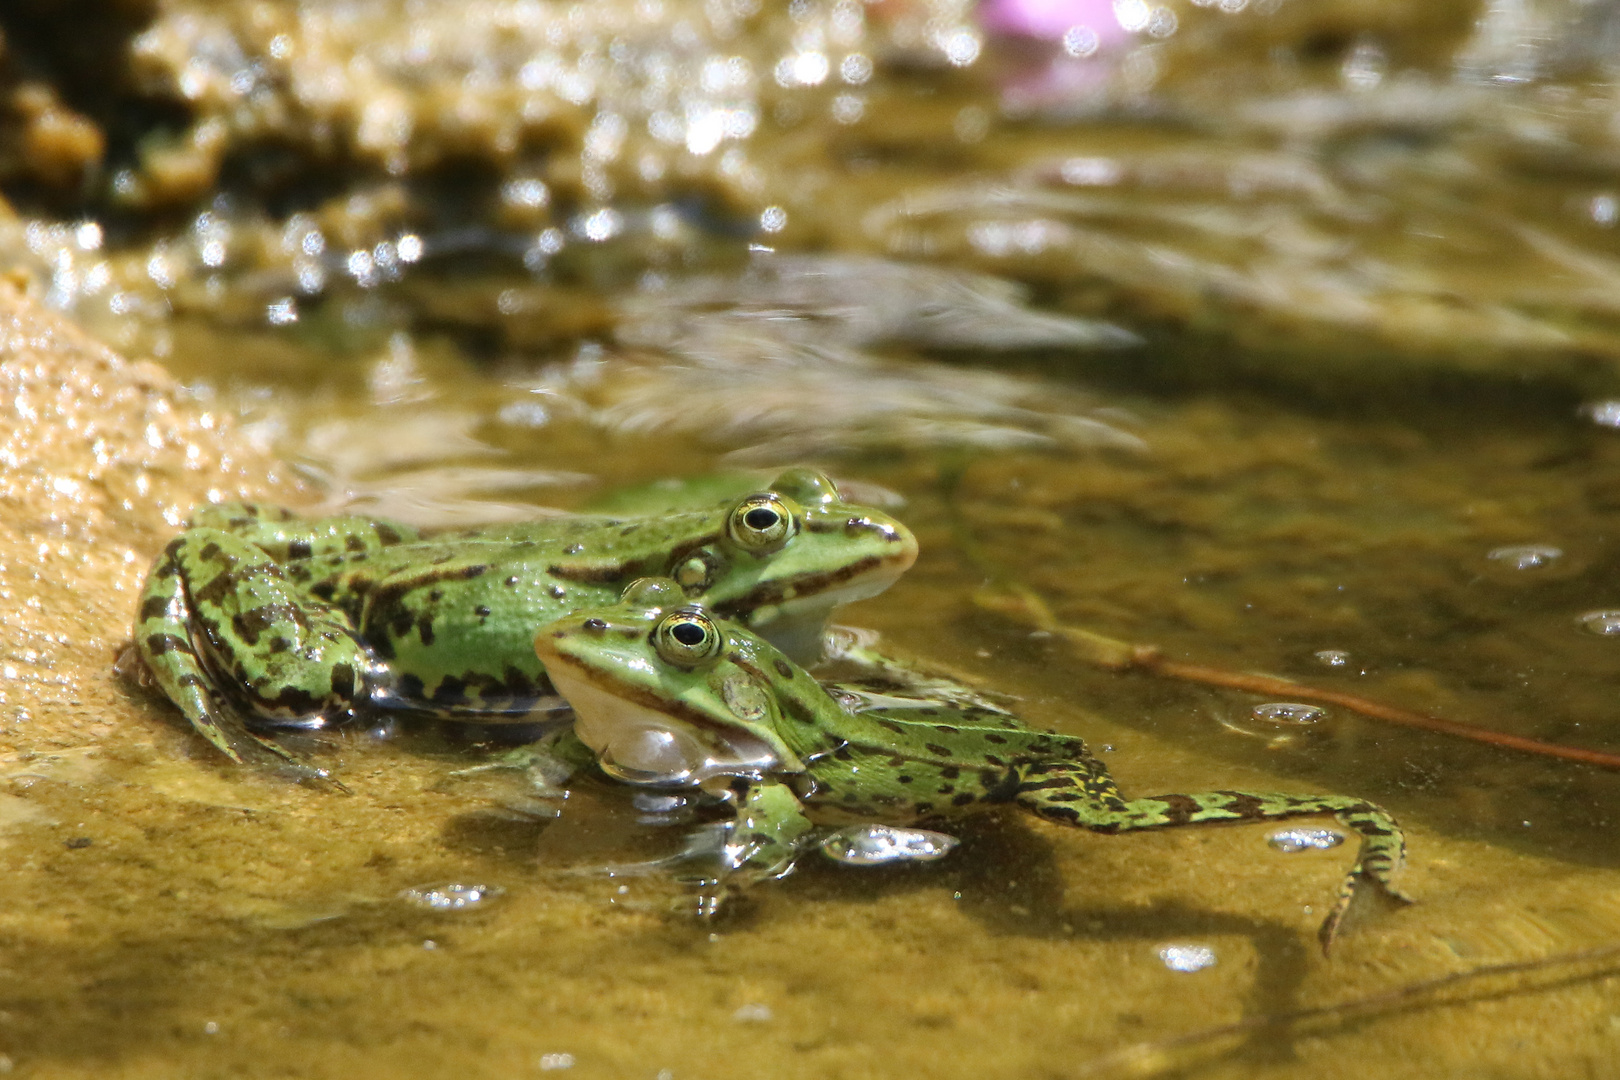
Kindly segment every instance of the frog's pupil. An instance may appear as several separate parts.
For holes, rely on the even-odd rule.
[[[744,516],[744,521],[749,527],[759,531],[764,531],[773,527],[778,523],[779,517],[776,512],[767,508],[755,508],[748,511]]]
[[[703,628],[697,624],[692,622],[675,623],[670,632],[672,637],[681,644],[690,647],[696,646],[702,642],[705,636]]]

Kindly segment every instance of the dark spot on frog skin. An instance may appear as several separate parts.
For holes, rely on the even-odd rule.
[[[344,546],[346,550],[352,553],[364,552],[366,546],[364,540],[357,535],[351,534],[345,538]]]
[[[901,784],[909,784],[913,782],[913,777],[902,774],[895,777],[896,781]]]
[[[1005,744],[1007,740],[1004,736],[992,732],[984,735],[985,741],[996,744]]]
[[[65,841],[65,847],[71,850],[81,850],[92,846],[93,842],[92,838],[88,837],[74,837]]]
[[[209,542],[199,551],[199,557],[204,561],[212,561],[219,556],[221,550],[217,544],[213,542]]]
[[[144,621],[165,616],[170,598],[162,596],[152,596],[144,600],[139,611],[139,620]]]
[[[449,707],[468,704],[464,682],[454,676],[445,676],[433,693],[432,700],[435,705],[443,707]]]
[[[402,538],[396,530],[386,523],[374,523],[374,531],[380,542],[385,546],[392,546],[401,542]]]
[[[491,613],[491,608],[486,605],[477,605],[474,609],[474,614],[481,618],[487,618]]]
[[[967,793],[961,793],[953,797],[952,801],[953,805],[960,806],[964,806],[973,802],[975,797],[971,794]]]
[[[960,774],[960,769],[955,766],[946,766],[939,771],[942,778],[954,780],[958,778]]]
[[[425,686],[421,678],[413,674],[402,674],[398,680],[398,690],[401,696],[408,700],[421,702],[426,697]]]
[[[930,753],[940,757],[949,757],[951,753],[950,750],[937,744],[925,744],[925,749]]]
[[[145,642],[147,650],[154,657],[163,655],[168,652],[173,651],[192,656],[196,655],[190,643],[184,639],[173,635],[163,634],[153,634],[148,637]]]
[[[569,636],[567,631],[561,630],[557,630],[552,633],[552,637],[555,639],[564,639]]]
[[[553,599],[562,600],[566,599],[566,592],[560,585],[552,585],[549,590],[549,594]]]
[[[289,543],[287,553],[289,559],[297,560],[309,558],[312,553],[312,548],[310,542],[303,540],[296,540]]]
[[[435,588],[428,593],[430,602],[437,603],[443,600],[443,591],[439,589]]]
[[[773,665],[778,674],[785,679],[789,679],[793,677],[793,670],[789,664],[784,660],[780,658],[773,659]]]
[[[423,646],[429,646],[434,643],[435,637],[433,630],[431,616],[423,615],[416,623]]]
[[[563,548],[564,554],[579,554],[583,552],[584,548],[582,544],[578,543],[572,543]]]
[[[331,673],[331,688],[333,695],[348,701],[354,697],[358,689],[358,682],[354,668],[346,663],[340,663],[333,666]]]
[[[239,638],[249,646],[255,646],[264,632],[281,623],[291,623],[300,627],[308,625],[302,611],[291,605],[271,604],[237,613],[231,619],[232,629]]]
[[[292,643],[288,638],[281,636],[277,636],[270,641],[268,645],[268,651],[272,654],[278,654],[290,651],[292,647]]]
[[[319,599],[330,602],[336,593],[336,583],[331,581],[324,581],[311,586],[308,591],[312,595]]]
[[[627,537],[639,531],[642,526],[633,524],[621,529],[619,535],[622,537]]]

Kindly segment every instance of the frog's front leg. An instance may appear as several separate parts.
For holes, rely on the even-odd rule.
[[[1372,802],[1341,796],[1308,796],[1232,791],[1161,795],[1126,801],[1101,763],[1089,758],[1083,760],[1045,762],[1018,767],[1014,802],[1048,820],[1103,833],[1111,833],[1209,823],[1236,823],[1278,820],[1308,816],[1331,815],[1362,838],[1358,858],[1344,880],[1335,903],[1318,932],[1323,951],[1327,953],[1359,887],[1369,884],[1392,900],[1403,904],[1412,902],[1391,880],[1404,862],[1404,835],[1393,817]]]
[[[782,877],[791,870],[801,845],[814,828],[796,794],[790,786],[779,781],[750,782],[739,797],[735,818],[729,823],[722,856],[736,883],[743,886],[767,879]]]
[[[1003,701],[970,684],[966,677],[955,672],[890,656],[878,648],[879,636],[876,632],[848,626],[834,625],[828,627],[823,640],[821,664],[836,665],[838,683],[852,682],[853,687],[892,692],[898,696],[950,707],[966,709],[983,709],[1010,716]]]
[[[233,534],[207,527],[190,529],[167,545],[147,581],[135,628],[135,646],[164,693],[179,706],[195,729],[226,755],[240,763],[244,746],[257,746],[291,762],[292,756],[271,740],[248,730],[241,715],[275,723],[302,722],[345,715],[367,698],[378,668],[340,611],[296,590],[271,555]]]

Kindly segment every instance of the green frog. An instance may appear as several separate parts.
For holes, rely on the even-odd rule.
[[[618,605],[578,610],[539,629],[534,650],[576,714],[572,733],[606,774],[622,782],[659,787],[696,787],[735,805],[722,860],[731,883],[743,884],[783,875],[820,826],[869,821],[895,825],[967,814],[1004,804],[1013,804],[1047,821],[1109,834],[1186,825],[1265,821],[1329,814],[1361,836],[1361,850],[1319,932],[1326,952],[1357,892],[1368,886],[1396,902],[1410,902],[1391,882],[1404,857],[1403,833],[1388,812],[1365,800],[1335,795],[1295,795],[1228,790],[1127,799],[1081,738],[1033,729],[1005,710],[827,687],[768,641],[688,598],[673,580],[648,580],[632,584]]]
[[[790,654],[814,663],[833,607],[879,593],[910,566],[918,553],[915,538],[902,524],[876,509],[843,502],[832,480],[800,468],[782,474],[767,488],[709,507],[643,516],[583,516],[427,535],[397,522],[350,516],[304,519],[282,509],[243,504],[205,506],[162,552],[144,585],[133,643],[154,680],[201,735],[234,761],[257,749],[303,767],[259,727],[318,726],[370,710],[396,709],[482,723],[531,722],[563,708],[531,646],[533,626],[579,609],[612,603],[634,578],[666,574],[681,592],[771,638]]]

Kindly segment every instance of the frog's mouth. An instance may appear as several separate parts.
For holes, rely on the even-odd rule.
[[[661,702],[654,705],[635,700],[632,687],[604,687],[560,654],[547,650],[540,655],[554,686],[574,709],[574,735],[597,755],[599,766],[611,776],[626,783],[667,786],[691,786],[720,775],[759,775],[780,764],[781,758],[767,742],[739,729],[717,730],[700,716],[684,717],[689,711],[677,703]]]

